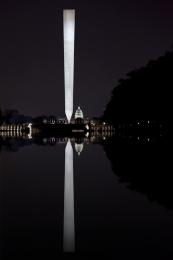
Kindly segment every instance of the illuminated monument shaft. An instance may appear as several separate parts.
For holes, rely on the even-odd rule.
[[[64,66],[65,86],[65,111],[68,121],[69,123],[73,112],[73,94],[74,74],[74,49],[75,29],[75,10],[64,10],[63,14],[64,34]]]
[[[64,191],[64,217],[63,244],[63,248],[64,252],[74,252],[75,250],[75,235],[74,216],[74,191],[73,172],[73,150],[70,139],[67,143],[65,150],[65,172]]]

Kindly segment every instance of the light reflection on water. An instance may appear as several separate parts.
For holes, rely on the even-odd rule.
[[[147,193],[140,194],[129,189],[129,183],[139,185],[136,179],[130,179],[133,174],[132,169],[126,157],[129,147],[125,146],[116,140],[112,145],[116,155],[110,154],[108,142],[101,137],[90,140],[84,137],[76,138],[56,138],[52,137],[39,139],[4,139],[1,152],[3,166],[1,180],[3,204],[2,208],[3,216],[3,237],[5,237],[3,244],[4,255],[16,252],[22,248],[18,245],[23,241],[28,241],[28,237],[34,240],[30,243],[23,245],[27,252],[29,244],[31,256],[36,251],[46,247],[57,253],[56,246],[59,252],[110,252],[114,254],[115,246],[118,254],[124,250],[139,250],[143,248],[150,249],[154,252],[158,246],[162,253],[166,251],[172,254],[170,245],[173,238],[173,225],[172,212],[165,209],[164,201],[157,200],[158,193],[152,193],[152,199],[148,200]],[[129,158],[136,160],[138,175],[142,176],[143,166],[139,166],[137,154],[142,147],[142,155],[147,153],[154,147],[149,145],[147,140],[145,146],[138,141],[129,154]],[[58,227],[54,224],[55,219],[61,223]],[[12,248],[11,244],[15,240],[19,242]],[[160,194],[166,193],[162,186]],[[19,151],[15,153],[6,153],[6,151]],[[102,146],[109,159],[105,157]],[[148,166],[148,175],[152,173]],[[120,178],[121,168],[124,170]],[[138,186],[133,189],[138,192]],[[120,179],[126,177],[125,182]],[[148,183],[153,181],[148,178]],[[124,165],[120,164],[124,159]],[[55,234],[59,234],[57,239]]]
[[[73,170],[73,148],[72,148],[70,140],[68,140],[65,150],[65,172],[64,191],[64,227],[63,242],[63,246],[64,252],[74,252],[75,250],[75,232],[74,213],[74,197]]]

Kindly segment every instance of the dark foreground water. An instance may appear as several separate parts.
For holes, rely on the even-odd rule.
[[[40,258],[58,259],[62,257],[85,257],[89,259],[97,254],[103,254],[119,258],[135,257],[139,259],[170,259],[173,254],[173,205],[171,171],[171,154],[168,150],[168,145],[163,142],[149,140],[123,141],[115,138],[107,142],[84,144],[83,150],[79,156],[74,148],[74,142],[67,148],[65,143],[53,145],[42,145],[32,144],[19,148],[14,145],[13,151],[9,151],[8,147],[2,149],[0,155],[0,215],[1,259],[9,259],[16,257],[25,259]],[[75,149],[81,149],[80,145]],[[73,187],[73,176],[74,178],[74,190]]]

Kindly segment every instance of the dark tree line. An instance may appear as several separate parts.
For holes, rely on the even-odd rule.
[[[173,50],[172,52],[168,52],[163,56],[155,60],[149,61],[147,65],[139,69],[132,71],[127,74],[127,78],[119,80],[117,86],[113,89],[112,93],[111,98],[105,109],[103,117],[108,121],[112,123],[115,123],[119,121],[141,120],[168,120],[171,115],[172,92],[173,80]]]
[[[104,143],[103,146],[107,156],[111,163],[113,171],[118,177],[121,182],[130,189],[146,195],[152,201],[154,201],[168,208],[173,209],[172,168],[172,161],[170,152],[171,148],[168,127],[172,118],[172,98],[173,76],[173,51],[169,51],[163,56],[153,61],[149,61],[147,65],[139,69],[130,72],[125,79],[120,79],[117,86],[113,89],[110,101],[107,105],[103,116],[105,120],[115,125],[116,133],[114,137]],[[152,142],[153,137],[155,141]]]

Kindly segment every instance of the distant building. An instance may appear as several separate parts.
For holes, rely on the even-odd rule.
[[[89,117],[85,117],[84,120],[85,125],[86,124],[90,124],[90,118]]]
[[[67,124],[67,122],[66,118],[58,118],[57,120],[57,124]]]
[[[78,124],[83,124],[84,122],[84,117],[83,112],[79,106],[78,107],[75,113],[75,114],[74,118],[75,116],[75,123]]]
[[[75,113],[75,119],[79,118],[84,119],[84,116],[82,111],[80,107],[78,105],[78,107]]]
[[[57,120],[55,116],[49,116],[48,119],[48,124],[56,124],[57,122]]]

